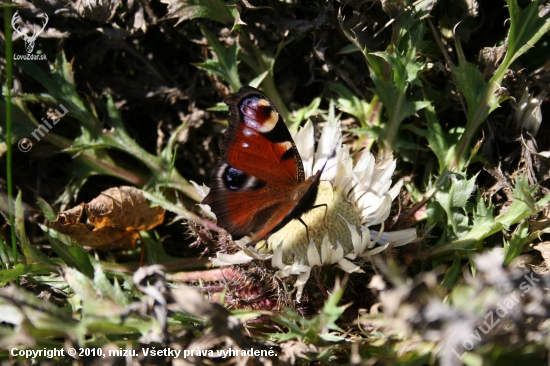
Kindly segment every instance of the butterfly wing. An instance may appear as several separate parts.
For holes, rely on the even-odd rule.
[[[299,153],[283,120],[269,99],[260,91],[251,87],[243,87],[240,91],[225,101],[230,109],[229,127],[220,146],[222,161],[213,169],[209,195],[204,198],[203,203],[208,204],[216,215],[219,226],[227,230],[235,240],[252,233],[252,241],[256,242],[282,227],[295,216],[296,208],[312,206],[311,197],[308,201],[303,198],[306,193],[315,200],[317,184],[313,193],[310,189],[313,179],[304,180],[304,169]]]
[[[246,173],[275,185],[294,185],[304,180],[304,171],[302,161],[292,138],[283,120],[274,106],[262,92],[252,87],[243,87],[238,93],[225,100],[230,109],[231,115],[229,121],[229,127],[221,146],[222,161]]]

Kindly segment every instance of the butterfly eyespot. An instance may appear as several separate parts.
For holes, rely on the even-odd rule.
[[[290,149],[288,149],[280,156],[281,161],[284,161],[295,158],[295,154],[294,150]]]
[[[266,133],[273,130],[279,120],[279,114],[273,107],[269,101],[256,97],[249,97],[243,101],[240,108],[244,118],[244,123],[248,126],[262,133]]]
[[[224,182],[229,189],[234,191],[240,189],[246,183],[247,175],[241,171],[229,166],[223,174],[222,178]]]

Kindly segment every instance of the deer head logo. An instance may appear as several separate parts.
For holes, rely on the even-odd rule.
[[[45,20],[41,29],[38,31],[35,30],[31,36],[29,36],[25,33],[21,32],[19,28],[16,23],[21,19],[19,15],[17,10],[13,15],[11,24],[14,30],[21,35],[25,43],[25,46],[27,53],[31,53],[34,48],[35,42],[40,33],[44,30],[47,24],[49,19],[46,13],[43,14]]]

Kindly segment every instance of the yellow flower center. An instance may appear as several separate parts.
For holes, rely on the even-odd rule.
[[[340,243],[344,250],[344,256],[353,250],[353,245],[350,230],[344,219],[350,224],[359,229],[361,222],[361,217],[357,209],[342,196],[339,191],[334,191],[330,182],[322,181],[319,186],[315,205],[328,205],[315,208],[302,215],[302,220],[308,225],[309,236],[314,242],[319,252],[323,239],[327,234],[334,248]],[[297,220],[293,220],[284,227],[269,237],[267,249],[263,241],[258,243],[257,247],[260,251],[272,253],[282,240],[283,262],[289,265],[303,260],[304,264],[309,265],[307,257],[307,251],[309,243],[305,226]],[[263,246],[263,250],[259,249]]]

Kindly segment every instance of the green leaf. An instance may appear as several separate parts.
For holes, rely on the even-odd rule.
[[[48,221],[55,221],[57,217],[57,214],[53,209],[45,200],[40,197],[37,197],[37,203],[42,210],[45,216]]]
[[[51,269],[56,268],[57,264],[51,259],[43,253],[38,249],[31,245],[27,238],[24,225],[24,215],[22,203],[22,196],[20,190],[16,198],[15,207],[15,223],[16,234],[21,244],[22,251],[27,259],[29,261],[51,267]]]
[[[467,61],[463,52],[460,41],[456,40],[456,46],[459,63],[458,66],[451,65],[451,69],[455,77],[457,87],[466,100],[468,111],[468,121],[473,120],[474,113],[478,113],[478,110],[489,104],[493,104],[497,99],[493,96],[487,96],[486,92],[487,83],[484,78],[482,73],[478,70],[477,66]],[[488,114],[488,108],[484,115],[483,120]]]
[[[455,235],[459,238],[467,233],[470,229],[466,206],[475,188],[476,175],[470,179],[461,179],[459,175],[454,175],[447,186],[436,193],[436,198],[446,212],[448,222],[452,228]]]
[[[235,5],[228,4],[220,0],[161,0],[161,2],[168,5],[168,12],[165,18],[179,18],[176,25],[186,20],[201,18],[206,18],[226,25],[233,24],[238,16],[238,13]]]
[[[64,277],[67,282],[82,301],[83,317],[104,317],[119,321],[117,319],[123,312],[124,301],[120,300],[112,284],[107,286],[101,274],[102,270],[96,270],[94,274],[94,280],[75,269],[68,267],[64,269]]]
[[[524,247],[529,241],[529,222],[527,220],[518,226],[512,235],[509,242],[504,239],[504,264],[505,266],[509,265],[512,261],[514,259],[520,255]]]
[[[44,266],[40,264],[31,264],[19,263],[12,268],[5,270],[0,270],[0,284],[3,285],[22,276],[29,275],[49,275],[51,272],[49,268]]]
[[[127,132],[112,98],[108,96],[107,100],[108,122],[113,128],[107,132],[103,131],[103,122],[99,121],[93,108],[83,102],[79,95],[72,77],[70,65],[67,61],[63,52],[59,52],[56,59],[56,64],[50,77],[32,62],[22,62],[23,69],[44,86],[51,95],[50,99],[59,102],[68,110],[68,115],[81,122],[81,135],[72,141],[54,135],[50,132],[47,137],[55,136],[55,144],[70,151],[72,146],[77,146],[81,148],[74,158],[74,165],[70,171],[75,173],[80,184],[85,182],[87,178],[95,174],[103,174],[116,177],[138,186],[144,186],[148,179],[141,174],[118,166],[102,147],[112,147],[129,154],[140,161],[149,168],[157,182],[164,183],[169,174],[171,160],[167,160],[149,153],[134,140]],[[199,197],[187,181],[176,171],[171,171],[169,186],[178,189],[192,199],[199,201]],[[77,194],[79,186],[74,189],[72,193]],[[64,198],[69,197],[65,193]]]
[[[216,56],[217,59],[207,59],[202,63],[194,65],[198,67],[198,68],[220,77],[230,85],[234,92],[238,91],[242,86],[237,69],[238,63],[237,59],[239,50],[237,42],[227,48],[223,47],[214,35],[204,26],[200,25],[201,32],[206,38]]]
[[[164,160],[165,161],[171,161],[172,163],[174,156],[174,147],[180,134],[185,128],[187,125],[187,120],[186,120],[172,132],[170,137],[166,145],[162,151],[161,152],[161,156]],[[171,162],[170,167],[172,170],[172,164]]]
[[[260,85],[269,74],[270,72],[270,70],[266,70],[252,80],[250,81],[248,85],[254,87],[254,88],[258,88]]]
[[[379,75],[371,67],[370,74],[372,79],[376,87],[372,90],[378,97],[385,107],[388,114],[388,122],[386,127],[383,131],[383,135],[379,142],[384,142],[386,148],[393,151],[397,145],[397,137],[400,125],[403,120],[415,114],[420,110],[430,105],[430,101],[416,101],[407,98],[407,91],[412,82],[416,81],[420,66],[408,65],[415,62],[416,53],[411,57],[411,52],[407,52],[407,57],[402,55],[390,55],[385,52],[379,52],[373,54],[387,61],[392,66],[392,76],[385,82],[383,75]]]
[[[130,304],[131,300],[128,294],[123,291],[118,281],[117,277],[114,277],[112,283],[106,275],[99,261],[95,261],[93,266],[94,272],[93,280],[95,288],[97,289],[96,292],[101,293],[103,297],[107,297],[119,306],[124,307]],[[125,281],[130,281],[129,276]]]
[[[55,101],[62,104],[64,108],[68,110],[67,114],[83,123],[87,128],[97,131],[101,131],[102,124],[98,121],[96,116],[92,113],[92,108],[80,98],[80,94],[77,90],[72,74],[70,64],[66,59],[64,52],[59,52],[56,56],[56,61],[50,76],[47,75],[38,67],[36,62],[30,61],[18,61],[20,65],[25,71],[46,88],[51,95],[51,102]]]
[[[40,225],[42,229],[46,234],[53,249],[68,266],[76,269],[83,273],[88,277],[93,278],[94,270],[89,258],[88,253],[81,247],[75,244],[67,245],[49,234],[54,231],[42,225]]]
[[[487,207],[480,193],[478,190],[476,200],[477,202],[476,209],[473,214],[473,223],[474,225],[472,229],[473,235],[471,236],[477,236],[481,238],[488,233],[490,229],[500,229],[501,225],[495,223],[494,212],[492,203],[489,199]]]
[[[361,52],[361,50],[357,45],[352,43],[353,44],[349,44],[341,48],[338,52],[338,54],[349,54],[357,52]]]
[[[174,213],[180,217],[189,217],[193,215],[183,204],[179,203],[174,203],[170,201],[160,192],[143,191],[145,198],[153,204],[159,205],[166,210]]]
[[[272,317],[272,320],[288,328],[288,332],[283,334],[268,334],[272,337],[280,341],[284,341],[294,339],[313,343],[317,343],[323,340],[338,341],[342,339],[329,331],[333,330],[343,332],[343,331],[335,322],[341,317],[348,305],[342,306],[337,306],[343,294],[344,290],[338,281],[334,289],[330,294],[324,305],[322,312],[310,319],[305,319],[299,314],[290,309],[281,315],[276,317]]]
[[[321,97],[315,97],[309,105],[299,109],[295,111],[295,114],[289,118],[288,124],[290,125],[289,129],[297,129],[301,122],[310,118],[314,114],[319,112],[318,108],[319,108],[321,101]]]
[[[536,43],[550,28],[550,18],[548,14],[544,17],[539,17],[539,8],[543,1],[532,1],[522,12],[518,6],[517,1],[513,0],[506,0],[510,16],[510,29],[508,37],[508,50],[504,62],[507,66],[524,53]]]
[[[433,250],[432,254],[438,254],[450,250],[461,250],[470,249],[474,244],[495,233],[503,227],[494,220],[492,206],[490,202],[487,207],[478,191],[477,198],[477,204],[476,209],[473,214],[472,223],[465,228],[467,232],[461,232],[461,236],[457,239],[443,245]]]
[[[515,224],[540,211],[550,203],[550,194],[535,202],[533,198],[533,194],[536,188],[529,189],[528,182],[526,177],[518,177],[513,193],[514,200],[507,212],[493,219],[493,210],[491,204],[486,207],[479,193],[477,199],[477,209],[473,216],[473,225],[470,231],[456,240],[433,249],[430,255],[435,256],[450,250],[468,249],[474,244],[490,236],[503,229],[509,229],[511,225]],[[515,253],[515,248],[521,244],[514,243],[514,248],[509,243],[511,253]],[[520,231],[520,238],[522,242],[524,233]],[[531,241],[532,237],[526,240]]]
[[[458,253],[459,252],[455,252],[455,256],[452,264],[450,268],[446,271],[440,286],[444,286],[448,289],[452,289],[454,287],[461,276],[462,270],[461,259]]]
[[[17,327],[19,331],[19,339],[23,339],[26,341],[41,342],[58,337],[63,337],[69,334],[73,337],[80,332],[77,321],[70,316],[63,308],[58,307],[51,302],[39,298],[34,294],[28,291],[15,286],[5,288],[0,299],[0,307],[5,314],[6,312],[12,316],[2,318],[3,322],[7,321]]]
[[[439,167],[439,173],[442,173],[446,166],[446,164],[449,158],[449,153],[452,152],[448,137],[443,130],[435,112],[434,106],[430,104],[425,108],[424,113],[427,124],[427,132],[425,136],[428,139],[429,147],[434,153],[438,159]]]
[[[344,287],[340,285],[338,280],[335,287],[329,296],[326,302],[320,315],[313,319],[318,319],[320,328],[319,330],[321,334],[327,334],[331,330],[343,331],[335,322],[341,317],[345,310],[349,305],[337,306],[344,293]]]
[[[260,77],[264,72],[268,72],[262,82],[262,88],[271,101],[276,107],[284,121],[289,121],[290,113],[276,86],[274,75],[274,66],[277,58],[280,53],[287,44],[296,38],[293,33],[280,42],[274,51],[271,47],[267,50],[262,50],[253,43],[246,32],[241,32],[239,39],[239,46],[241,50],[238,55],[241,60],[256,73]]]
[[[510,17],[510,28],[507,41],[508,48],[504,59],[487,85],[480,71],[473,65],[466,61],[459,40],[456,41],[457,54],[459,59],[459,67],[451,66],[452,71],[456,78],[459,89],[466,99],[468,112],[468,120],[466,130],[456,149],[456,155],[453,160],[448,162],[451,167],[457,167],[460,171],[469,159],[466,154],[478,129],[492,111],[496,109],[506,98],[495,93],[498,89],[513,61],[534,45],[550,28],[550,20],[548,16],[541,18],[538,13],[541,1],[532,1],[525,10],[521,13],[516,0],[507,0]]]
[[[510,226],[538,212],[550,202],[550,194],[549,194],[537,202],[534,201],[533,195],[537,187],[529,188],[528,184],[528,180],[526,176],[521,176],[516,181],[516,185],[513,191],[513,201],[507,212],[497,218],[498,221],[506,228],[510,228]]]
[[[341,83],[331,83],[329,85],[330,89],[338,94],[338,98],[336,102],[340,110],[346,113],[348,113],[354,116],[358,119],[361,124],[364,128],[370,112],[370,107],[369,103],[355,96],[346,86]]]
[[[66,139],[56,135],[50,131],[44,138],[62,149],[70,151],[72,146],[92,146],[95,148],[83,150],[75,155],[71,170],[82,183],[90,176],[101,172],[119,178],[137,185],[144,185],[143,179],[129,171],[117,166],[103,150],[94,149],[98,146],[106,146],[120,147],[102,140],[99,135],[108,139],[108,134],[101,133],[103,124],[99,122],[91,107],[80,98],[73,79],[70,65],[67,61],[63,52],[59,52],[56,57],[56,64],[49,76],[45,73],[31,61],[27,62],[22,61],[21,65],[25,71],[47,89],[50,95],[42,95],[40,99],[58,103],[68,110],[66,118],[73,118],[81,122],[82,135],[73,140]],[[65,198],[70,196],[67,191],[63,193]],[[77,194],[78,188],[71,193]],[[125,146],[120,149],[125,151]]]
[[[171,262],[177,262],[181,260],[171,256],[167,254],[158,236],[154,237],[148,232],[142,232],[141,234],[143,241],[143,246],[142,250],[146,251],[147,258],[147,262],[151,265],[159,263],[167,264]]]
[[[208,108],[209,111],[222,112],[227,112],[229,111],[229,107],[224,103],[222,102],[218,102],[215,106]]]
[[[465,207],[468,201],[475,189],[475,182],[478,174],[477,174],[469,180],[453,180],[452,189],[452,197],[451,206],[457,208]]]

